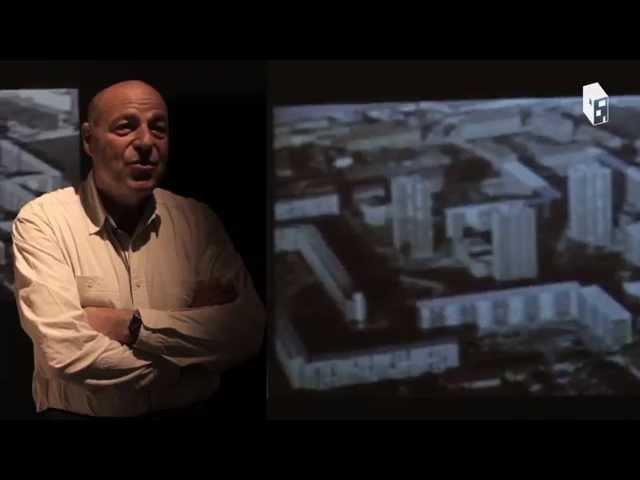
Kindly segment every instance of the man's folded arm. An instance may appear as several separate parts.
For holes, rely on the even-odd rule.
[[[216,371],[221,371],[250,357],[258,352],[262,344],[266,316],[264,306],[256,292],[251,279],[240,256],[236,252],[221,223],[212,212],[207,211],[206,238],[204,252],[199,256],[198,291],[192,308],[167,311],[145,308],[139,309],[144,324],[133,348],[162,355],[181,366],[200,365]],[[232,291],[226,300],[220,291]]]
[[[179,374],[177,367],[159,356],[133,350],[92,329],[87,321],[87,317],[81,305],[74,274],[55,238],[55,234],[45,215],[38,206],[32,203],[25,205],[13,223],[13,243],[16,297],[21,324],[33,342],[38,356],[44,360],[48,375],[96,389],[103,387],[117,385],[140,388],[157,383],[173,383]]]

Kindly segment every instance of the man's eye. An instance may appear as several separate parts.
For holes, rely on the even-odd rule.
[[[166,126],[161,124],[157,125],[154,125],[152,128],[153,130],[158,132],[165,133],[166,131]]]
[[[127,132],[131,130],[131,126],[128,124],[121,124],[116,127],[116,131],[119,132]]]

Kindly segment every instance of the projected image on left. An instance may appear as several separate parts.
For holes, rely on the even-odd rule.
[[[11,230],[13,219],[25,203],[47,192],[70,185],[80,178],[80,145],[78,103],[78,91],[74,89],[44,89],[26,90],[0,90],[0,299],[13,301],[13,276],[11,240]]]

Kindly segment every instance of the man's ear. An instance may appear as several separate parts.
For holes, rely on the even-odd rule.
[[[92,132],[90,124],[88,122],[84,122],[81,127],[81,131],[83,146],[84,150],[88,156],[94,158],[91,152],[91,148]]]

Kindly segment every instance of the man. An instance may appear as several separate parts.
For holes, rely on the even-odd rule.
[[[33,391],[37,411],[104,417],[140,416],[158,411],[186,411],[210,397],[218,386],[220,373],[258,352],[264,331],[264,310],[246,270],[215,214],[203,204],[156,187],[165,172],[169,146],[167,106],[157,91],[141,81],[126,81],[111,86],[95,96],[89,107],[88,122],[82,125],[83,146],[94,165],[86,180],[76,188],[69,187],[46,194],[24,205],[13,224],[16,295],[21,325],[33,341],[35,361]]]

